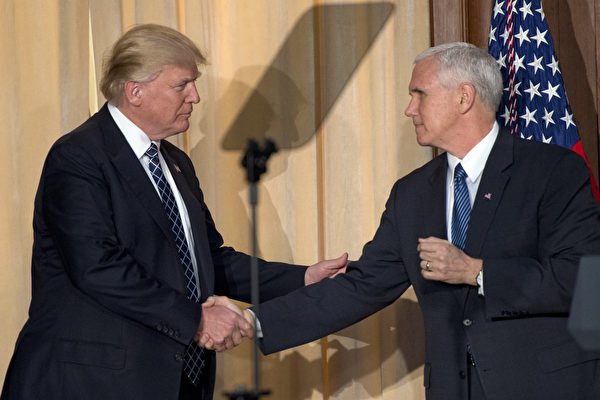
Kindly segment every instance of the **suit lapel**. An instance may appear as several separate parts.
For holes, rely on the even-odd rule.
[[[106,105],[98,113],[100,120],[100,126],[103,131],[107,150],[111,159],[116,169],[123,179],[127,183],[142,205],[145,210],[149,213],[163,232],[168,242],[176,249],[175,241],[171,231],[171,227],[160,199],[148,176],[123,135],[110,115]]]
[[[447,166],[446,155],[445,153],[437,157],[436,162],[437,164],[434,169],[428,180],[429,186],[426,192],[422,194],[421,201],[423,216],[425,232],[422,236],[432,236],[444,239],[447,239],[446,216],[446,180]]]
[[[465,248],[465,252],[471,256],[479,258],[485,241],[487,232],[498,207],[507,183],[508,183],[510,176],[506,171],[507,167],[513,163],[512,152],[514,138],[508,132],[501,130],[487,160],[478,189],[471,214],[470,219]]]

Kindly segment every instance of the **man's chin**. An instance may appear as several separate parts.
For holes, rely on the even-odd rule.
[[[165,139],[169,137],[175,136],[180,134],[188,130],[189,128],[189,123],[187,124],[183,124],[179,125],[175,130],[175,128],[167,134],[160,138],[156,139],[151,138],[152,140]]]
[[[426,146],[430,145],[429,141],[422,135],[417,134],[416,137],[417,143],[421,146]]]
[[[178,125],[177,134],[182,133],[188,130],[190,125],[189,120],[185,119],[185,120],[180,122]]]

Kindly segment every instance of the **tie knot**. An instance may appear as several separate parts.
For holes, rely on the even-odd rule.
[[[463,180],[467,177],[467,176],[466,172],[460,163],[455,167],[454,175],[455,179],[457,178]]]
[[[153,158],[157,157],[158,153],[158,148],[156,144],[155,143],[151,143],[150,147],[148,149],[145,153],[149,158]]]

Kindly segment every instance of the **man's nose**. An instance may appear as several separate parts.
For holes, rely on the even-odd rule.
[[[200,98],[196,87],[194,83],[191,89],[191,92],[188,97],[188,101],[192,102],[192,103],[196,104],[200,102]]]
[[[411,99],[408,104],[404,112],[404,113],[407,117],[411,117],[417,114],[415,113],[416,108],[414,104],[413,99]]]

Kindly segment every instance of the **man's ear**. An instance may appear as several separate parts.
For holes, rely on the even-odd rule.
[[[133,81],[129,81],[124,83],[124,97],[127,102],[134,106],[138,106],[141,104],[142,96],[142,89],[143,91],[142,85],[138,82]]]
[[[475,101],[476,93],[474,86],[470,83],[460,83],[458,90],[458,95],[460,96],[459,103],[459,110],[463,113],[467,112],[473,105]]]

